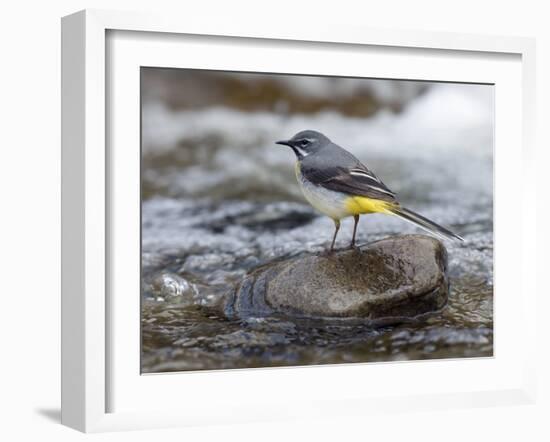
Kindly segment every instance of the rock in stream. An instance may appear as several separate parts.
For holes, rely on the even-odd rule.
[[[281,315],[332,318],[352,318],[384,323],[401,321],[439,310],[447,304],[449,290],[446,249],[440,241],[424,235],[401,235],[374,242],[360,248],[336,251],[331,254],[310,255],[278,261],[259,268],[250,273],[225,300],[225,314],[231,318],[263,317],[275,314]]]

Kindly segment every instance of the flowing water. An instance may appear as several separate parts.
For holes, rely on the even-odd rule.
[[[398,360],[491,356],[493,349],[493,187],[493,152],[492,90],[490,86],[454,85],[435,85],[409,102],[401,112],[379,111],[367,119],[328,111],[288,114],[272,111],[249,111],[226,107],[174,110],[156,101],[143,107],[142,238],[142,372],[152,372]],[[213,309],[223,294],[253,269],[285,257],[322,252],[328,245],[334,228],[331,220],[317,214],[301,197],[294,175],[294,156],[290,149],[274,144],[275,140],[286,138],[303,129],[317,129],[354,153],[383,179],[404,205],[452,229],[467,239],[464,244],[447,243],[451,294],[446,309],[421,322],[376,328],[351,323],[280,317],[228,320]],[[359,244],[373,241],[393,234],[418,231],[411,225],[384,215],[362,216],[358,233]],[[352,220],[344,220],[337,246],[345,247],[351,238]]]

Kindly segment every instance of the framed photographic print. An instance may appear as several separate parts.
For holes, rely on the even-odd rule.
[[[529,180],[534,87],[533,44],[529,39],[339,28],[321,32],[313,28],[227,24],[221,28],[205,21],[88,10],[63,18],[63,176],[62,423],[86,432],[349,414],[367,414],[375,408],[391,411],[420,407],[459,407],[531,402],[534,382],[530,340],[536,290],[527,257],[534,246],[534,195],[516,183]],[[513,200],[516,216],[506,216]]]

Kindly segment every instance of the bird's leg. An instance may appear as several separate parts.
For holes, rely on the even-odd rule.
[[[355,246],[355,241],[357,229],[358,224],[360,216],[358,215],[354,215],[354,225],[352,238],[350,246],[350,248],[354,248]]]
[[[330,250],[330,252],[332,252],[334,248],[335,241],[340,227],[340,221],[335,219],[334,221],[333,219],[335,226],[335,230],[331,245]]]

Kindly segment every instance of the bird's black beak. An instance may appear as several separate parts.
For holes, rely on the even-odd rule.
[[[276,141],[275,145],[276,144],[283,145],[291,147],[292,146],[289,140],[279,140],[281,141]]]

